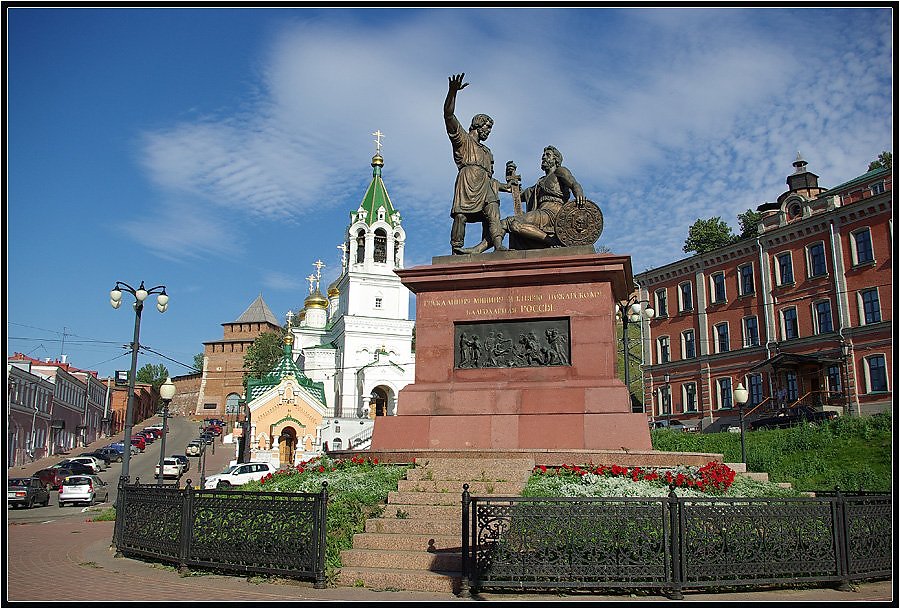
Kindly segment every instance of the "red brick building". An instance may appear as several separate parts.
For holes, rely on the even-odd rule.
[[[892,407],[892,241],[892,169],[878,168],[831,189],[823,188],[798,154],[794,173],[787,178],[788,189],[773,203],[762,203],[758,237],[744,240],[635,275],[640,295],[657,312],[652,320],[643,322],[644,408],[651,420],[676,419],[705,426],[732,423],[738,413],[732,390],[740,383],[751,393],[745,412],[758,416],[780,403],[835,410],[843,414],[873,414]]]
[[[239,401],[244,398],[243,376],[245,371],[244,364],[244,355],[257,336],[265,332],[277,332],[281,330],[278,320],[259,295],[241,315],[236,321],[223,323],[223,338],[215,341],[204,342],[204,364],[194,412],[198,416],[223,418],[237,413]]]

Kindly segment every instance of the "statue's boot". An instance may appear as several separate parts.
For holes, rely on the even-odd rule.
[[[494,251],[507,251],[507,248],[503,244],[503,236],[493,237],[493,243]]]
[[[461,247],[453,247],[452,250],[454,254],[460,254],[464,255],[469,254],[477,254],[482,253],[488,249],[489,245],[488,241],[483,239],[481,242],[469,248]]]

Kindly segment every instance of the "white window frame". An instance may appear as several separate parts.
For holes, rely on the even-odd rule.
[[[849,236],[850,242],[850,247],[852,259],[852,265],[857,266],[874,264],[876,262],[871,228],[867,226],[851,231]],[[868,235],[869,246],[872,253],[872,260],[860,261],[859,258],[857,243],[857,235],[862,233],[867,233]]]
[[[747,316],[742,318],[741,326],[742,332],[742,348],[755,347],[760,346],[761,338],[759,332],[758,316],[752,315],[754,316]],[[747,321],[751,319],[756,320],[756,344],[752,344],[749,342]]]
[[[658,336],[656,343],[657,349],[657,363],[661,364],[671,362],[672,360],[672,350],[670,337],[667,335]],[[664,341],[668,352],[668,357],[664,360],[662,356],[663,350],[663,345]]]
[[[857,293],[858,317],[860,326],[870,325],[875,323],[879,323],[884,320],[880,300],[880,293],[877,287],[862,288]],[[872,290],[875,294],[878,307],[879,319],[878,321],[868,322],[866,318],[865,309],[865,301],[863,295],[864,292],[869,292]]]
[[[776,286],[792,285],[795,283],[796,279],[794,268],[792,252],[790,251],[776,253],[773,257],[774,262],[773,266],[776,277]],[[790,262],[791,276],[790,281],[785,281],[782,275],[780,257],[787,256]]]
[[[874,393],[879,394],[883,394],[891,391],[891,386],[888,368],[887,365],[887,356],[883,353],[875,353],[867,355],[863,358],[863,365],[864,369],[866,393],[869,394]],[[885,389],[876,391],[872,387],[872,383],[870,369],[870,360],[879,356],[884,361],[885,379]]]
[[[714,338],[714,353],[725,353],[731,351],[730,346],[731,341],[730,336],[730,329],[728,320],[718,323],[713,326]],[[721,350],[720,338],[718,328],[724,326],[727,334],[728,350]]]
[[[884,181],[883,180],[876,182],[869,185],[869,190],[873,196],[884,193],[885,191]]]
[[[828,263],[827,252],[824,241],[818,241],[808,244],[805,248],[805,252],[807,271],[807,279],[827,277],[828,275]],[[811,251],[814,246],[822,246],[822,253],[824,264],[824,269],[823,273],[816,275],[814,272],[813,260],[811,255]]]
[[[699,408],[696,382],[687,382],[682,384],[681,390],[682,398],[682,411],[685,413],[693,413],[698,412],[698,408]],[[694,399],[693,404],[693,408],[688,408],[689,401],[688,398],[689,393],[688,388],[689,386],[693,387],[693,395]]]
[[[782,340],[793,340],[800,337],[799,326],[799,316],[797,312],[797,307],[793,306],[791,307],[785,307],[779,311],[779,318]],[[793,310],[795,315],[796,327],[796,336],[792,337],[788,337],[786,331],[787,324],[785,318],[785,312],[789,310]]]
[[[748,262],[740,265],[736,269],[738,294],[741,296],[755,295],[755,276],[753,262]],[[742,271],[743,268],[750,268],[750,276],[752,284],[752,291],[746,292],[744,290]]]
[[[693,311],[694,309],[693,283],[689,281],[679,283],[677,290],[678,292],[678,298],[679,312],[684,313]],[[683,286],[688,286],[690,294],[689,293],[691,301],[688,307],[684,301],[684,293]]]
[[[657,318],[664,318],[669,317],[669,311],[667,295],[667,288],[661,288],[654,291],[654,296],[656,315]]]
[[[810,306],[813,323],[814,334],[834,333],[834,325],[833,310],[831,300],[827,298],[819,299],[813,301]],[[827,331],[823,331],[820,327],[819,315],[818,312],[817,305],[824,302],[824,303],[828,303],[828,312],[831,323],[831,330]]]
[[[718,271],[710,274],[710,304],[722,304],[727,303],[727,285],[725,273],[724,271]],[[722,276],[722,286],[723,296],[722,300],[716,300],[716,277]]]
[[[730,410],[734,408],[733,393],[734,384],[731,377],[721,377],[716,379],[716,405],[718,410]],[[728,385],[729,385],[727,393],[730,399],[729,398],[730,406],[724,406],[725,401],[723,397],[726,393],[724,390],[723,385],[724,381],[728,381]]]
[[[685,330],[681,332],[681,351],[682,359],[693,359],[697,357],[697,346],[696,333],[693,328]],[[689,332],[692,336],[693,340],[693,355],[687,355],[686,350],[687,341],[686,340],[686,336]]]

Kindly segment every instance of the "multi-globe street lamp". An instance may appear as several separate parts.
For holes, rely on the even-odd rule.
[[[167,423],[170,402],[174,398],[176,391],[176,387],[168,376],[165,382],[159,387],[160,395],[163,402],[163,412],[162,431],[160,449],[158,476],[158,485],[162,486],[164,478],[164,464],[166,440],[168,430]]]
[[[749,398],[749,391],[743,387],[742,383],[739,382],[733,392],[734,400],[737,404],[739,409],[740,425],[740,436],[742,461],[745,465],[747,462],[746,456],[745,433],[745,426],[744,407]]]
[[[129,377],[128,394],[125,417],[123,442],[124,446],[121,476],[127,483],[129,477],[130,457],[130,448],[133,425],[133,419],[135,396],[135,380],[139,347],[139,339],[141,318],[144,302],[149,295],[157,293],[157,310],[163,314],[167,309],[169,300],[165,286],[161,285],[146,289],[143,280],[137,290],[125,282],[117,281],[114,288],[110,292],[110,304],[115,309],[120,308],[123,291],[128,292],[136,298],[133,307],[135,311],[135,319],[133,340],[131,344],[132,357]]]
[[[631,345],[628,330],[629,324],[638,324],[644,319],[652,319],[656,312],[648,306],[650,301],[639,299],[636,295],[632,295],[627,301],[616,303],[616,309],[615,313],[617,321],[621,320],[622,328],[623,368],[625,384],[628,390],[629,408],[631,408],[632,400],[630,369]]]

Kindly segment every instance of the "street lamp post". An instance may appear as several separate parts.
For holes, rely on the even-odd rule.
[[[157,294],[157,310],[163,314],[167,309],[169,300],[165,286],[161,285],[146,289],[142,280],[140,286],[136,289],[126,283],[117,281],[114,288],[110,292],[110,305],[117,310],[121,304],[122,292],[126,291],[135,297],[135,302],[133,306],[135,313],[134,335],[131,345],[132,354],[129,378],[129,390],[125,416],[123,441],[124,447],[121,476],[127,483],[129,477],[130,457],[130,447],[133,424],[133,419],[135,396],[135,379],[139,346],[139,340],[141,317],[145,299],[152,294]]]
[[[847,342],[841,342],[841,353],[844,365],[846,382],[844,383],[844,387],[846,399],[846,411],[848,416],[853,416],[853,410],[852,401],[850,391],[850,386],[849,365],[851,353],[851,345]]]
[[[645,300],[641,300],[633,294],[628,300],[621,303],[616,303],[616,319],[621,320],[622,324],[623,368],[625,384],[628,390],[629,408],[631,410],[631,399],[632,395],[631,388],[630,365],[630,341],[628,335],[628,330],[629,324],[639,323],[644,319],[652,319],[655,313],[653,309],[648,306],[641,305],[649,305],[649,301]]]
[[[205,487],[205,475],[206,455],[207,445],[206,440],[202,437],[203,425],[202,421],[199,426],[199,429],[201,433],[201,452],[199,460],[200,464],[200,488],[202,491]]]
[[[176,387],[168,376],[165,381],[160,387],[160,395],[163,402],[163,423],[160,450],[158,477],[158,485],[162,486],[164,478],[164,464],[166,440],[168,430],[167,423],[169,409],[169,405],[176,392]]]
[[[740,432],[741,450],[742,462],[746,464],[745,428],[744,407],[749,398],[749,391],[739,382],[733,393],[735,402],[738,404],[740,421]]]

